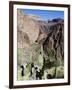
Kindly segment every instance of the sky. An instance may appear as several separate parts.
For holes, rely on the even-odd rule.
[[[64,19],[64,11],[56,11],[52,10],[54,11],[50,10],[40,10],[28,9],[22,9],[25,14],[29,14],[38,16],[42,18],[42,20],[51,20],[55,18],[59,18]]]

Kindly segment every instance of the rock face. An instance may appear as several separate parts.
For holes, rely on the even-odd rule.
[[[50,49],[54,54],[56,59],[57,59],[61,58],[63,61],[64,57],[64,24],[62,22],[58,22],[60,23],[56,23],[55,25],[50,26],[50,30],[49,31],[46,39],[43,43],[43,47],[44,47],[45,54],[48,54]]]
[[[64,20],[60,19],[54,19],[51,21],[45,22],[47,21],[42,21],[39,17],[32,15],[27,15],[21,10],[17,10],[17,38],[18,54],[17,52],[18,58],[18,66],[19,66],[26,63],[29,64],[33,62],[33,63],[39,65],[43,65],[38,67],[44,67],[41,69],[46,71],[43,71],[45,74],[47,69],[48,71],[48,72],[52,74],[52,75],[55,74],[54,70],[52,69],[57,69],[56,71],[56,76],[53,77],[56,78],[60,78],[60,76],[62,77],[64,77],[64,71],[61,71],[61,68],[58,68],[59,67],[61,66],[64,67],[64,63],[63,65],[64,59]],[[38,61],[39,58],[44,61]],[[63,73],[59,76],[59,74],[58,76],[59,72]],[[54,68],[52,68],[53,66]],[[53,71],[53,73],[51,72]]]
[[[30,16],[26,15],[20,10],[18,10],[17,13],[17,18],[18,22],[17,20],[17,26],[19,30],[27,34],[29,38],[30,42],[30,44],[34,43],[38,36],[39,30],[38,24],[36,20],[37,19],[35,19]]]
[[[50,61],[58,60],[58,64],[59,62],[58,66],[59,64],[62,65],[63,64],[64,56],[64,24],[63,20],[57,19],[59,20],[56,19],[48,23],[44,23],[43,25],[43,22],[41,27],[43,28],[40,28],[39,34],[37,40],[38,43],[43,45],[44,56],[45,60]]]

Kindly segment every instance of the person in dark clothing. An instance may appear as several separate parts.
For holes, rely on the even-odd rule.
[[[39,73],[37,69],[39,68],[35,67],[36,73],[36,79],[37,81],[39,77]]]
[[[36,73],[36,80],[38,80],[39,74],[38,70],[37,69],[39,68],[35,67]]]
[[[41,79],[42,79],[42,70],[38,71],[38,68],[36,66],[35,70],[36,68],[36,80]]]
[[[19,67],[22,69],[21,74],[21,76],[24,76],[24,66],[22,65]]]
[[[39,79],[42,79],[42,75],[43,75],[42,69],[40,69]]]
[[[38,80],[39,76],[39,72],[37,70],[36,72],[36,80]]]
[[[34,68],[34,63],[31,63],[31,67],[30,76],[32,76],[33,72],[32,73],[32,68]]]

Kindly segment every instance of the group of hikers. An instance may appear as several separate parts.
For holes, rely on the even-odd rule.
[[[38,68],[40,67],[33,64],[35,63],[31,63],[30,72],[28,73],[30,73],[29,77],[33,79],[39,80],[42,79],[43,73],[43,68],[41,69]],[[21,70],[21,75],[22,77],[25,76],[25,71],[26,67],[23,65],[22,65],[19,67],[23,70]]]
[[[48,73],[46,74],[45,70],[47,69],[48,70],[48,68],[50,68],[52,66],[52,62],[50,62],[50,60],[45,60],[45,57],[43,57],[43,47],[41,47],[41,51],[39,53],[38,57],[37,57],[36,63],[32,61],[30,63],[29,62],[27,64],[23,64],[20,67],[21,68],[21,75],[23,77],[27,76],[28,74],[30,75],[28,77],[30,80],[42,80],[42,79],[46,79],[47,78],[47,79],[52,79],[53,78],[56,76],[54,75],[54,77],[51,76],[51,74]],[[47,61],[47,64],[46,61]],[[32,58],[31,58],[32,59]],[[28,73],[27,72],[28,72]],[[27,74],[26,74],[27,73]],[[45,75],[45,76],[44,76]]]

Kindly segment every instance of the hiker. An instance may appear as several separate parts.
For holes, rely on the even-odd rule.
[[[23,64],[25,65],[21,65],[20,68],[22,69],[21,72],[21,76],[24,76],[25,75],[25,71],[27,67],[27,64]]]
[[[24,76],[24,66],[22,65],[19,67],[22,69],[21,72],[21,76]]]
[[[39,78],[39,74],[38,67],[35,67],[36,73],[36,80],[40,79]]]
[[[38,69],[38,67],[35,68],[36,72],[36,80],[41,79],[42,79],[42,73],[41,75],[42,70],[40,69]]]
[[[31,63],[31,67],[30,76],[32,76],[34,69],[33,71],[34,67],[34,63]]]

